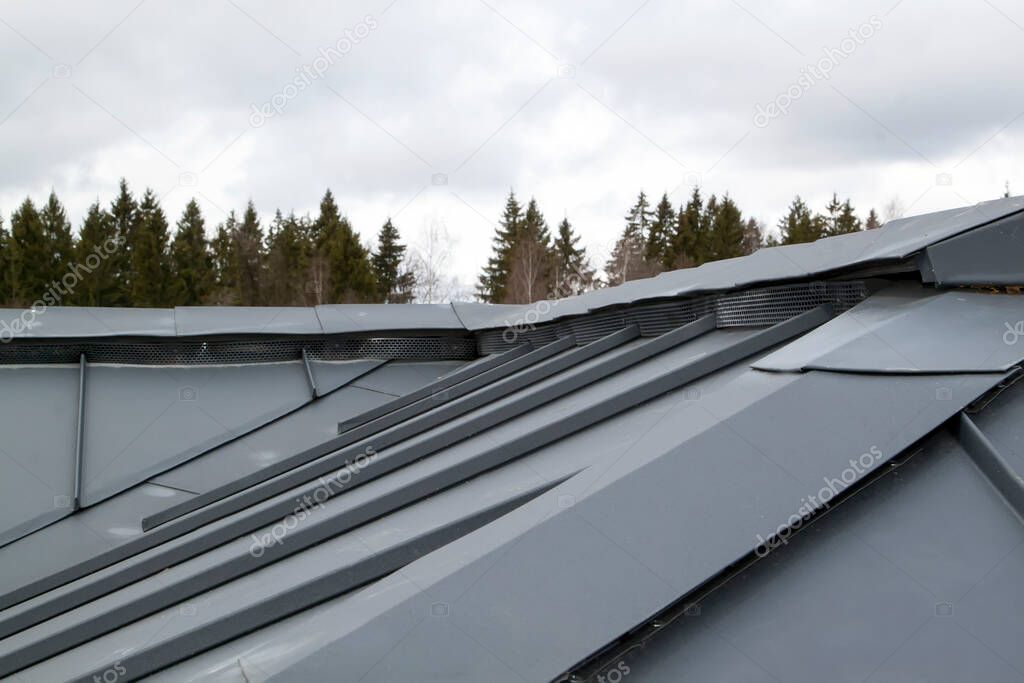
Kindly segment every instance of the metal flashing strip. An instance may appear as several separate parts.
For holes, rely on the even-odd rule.
[[[83,457],[84,443],[85,392],[86,370],[87,366],[86,355],[82,353],[79,360],[79,384],[76,435],[74,461],[74,469],[72,511],[78,510],[81,506]]]
[[[533,350],[533,346],[528,342],[503,352],[490,356],[468,366],[463,367],[423,387],[388,402],[380,406],[363,412],[339,424],[338,434],[358,427],[412,404],[435,395],[457,384],[468,381],[520,357]]]
[[[311,398],[315,399],[318,395],[318,390],[316,381],[310,363],[309,355],[306,348],[302,348],[301,355],[302,359],[308,382],[309,382],[311,393]]]
[[[425,555],[470,533],[536,498],[559,484],[562,480],[546,483],[518,496],[439,527],[389,549],[380,551],[352,565],[336,568],[321,576],[289,588],[266,600],[222,616],[218,619],[159,643],[142,648],[117,662],[126,672],[122,678],[125,682],[136,680],[249,632],[346,593],[396,571]],[[30,665],[31,653],[25,652],[22,658],[0,662],[0,671],[15,671]],[[113,663],[76,679],[88,683],[109,670]],[[58,651],[65,649],[57,644]]]
[[[987,478],[1018,517],[1024,520],[1024,480],[1005,459],[984,433],[966,413],[962,412],[959,417],[956,432],[961,445],[981,472]]]
[[[442,420],[425,414],[442,406],[449,406],[461,398],[482,387],[500,388],[506,392],[511,385],[497,384],[523,369],[542,362],[557,354],[572,348],[575,342],[569,337],[531,351],[514,350],[500,356],[507,361],[487,370],[474,372],[460,381],[453,378],[436,382],[408,395],[418,397],[414,401],[401,396],[375,410],[368,411],[350,420],[348,429],[337,437],[315,447],[282,459],[266,467],[144,518],[141,523],[144,532],[265,482],[333,452],[405,422],[404,431],[383,439],[377,449],[387,447],[389,439],[400,440],[435,426]],[[366,417],[379,411],[385,412],[369,421]],[[449,413],[446,419],[450,419],[456,415]],[[496,397],[502,392],[496,391],[492,395]],[[458,405],[467,406],[468,402],[462,402]]]

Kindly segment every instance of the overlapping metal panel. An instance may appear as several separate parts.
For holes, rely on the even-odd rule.
[[[936,373],[1005,371],[1024,357],[1024,322],[1024,297],[965,291],[938,292],[915,284],[900,284],[892,286],[861,303],[848,312],[759,362],[755,367],[775,371],[824,370],[873,373]]]
[[[301,362],[241,366],[151,367],[89,366],[86,384],[82,504],[91,505],[301,406],[310,399],[308,383]]]
[[[75,457],[78,405],[79,369],[74,367],[0,368],[0,433],[4,434],[0,450],[0,547],[70,513],[74,499]]]

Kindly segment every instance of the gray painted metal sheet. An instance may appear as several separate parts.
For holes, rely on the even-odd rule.
[[[388,395],[355,387],[344,387],[281,418],[263,426],[235,440],[217,447],[190,461],[157,476],[151,481],[198,493],[203,493],[243,476],[256,472],[295,453],[329,440],[337,435],[337,422],[388,402]]]
[[[18,338],[64,338],[87,337],[142,336],[149,337],[172,337],[176,335],[173,309],[122,308],[108,307],[58,307],[54,306],[36,313],[28,309],[0,309],[0,333],[3,339]]]
[[[75,462],[75,446],[77,429],[79,369],[72,367],[25,367],[21,368],[0,368],[0,431],[3,435],[0,454],[0,547],[72,512],[74,494]]]
[[[1024,214],[1017,214],[986,226],[935,244],[928,247],[925,252],[928,264],[928,277],[941,286],[980,285],[1024,285]]]
[[[733,392],[730,384],[745,374],[758,374],[739,363],[683,389],[632,409],[462,485],[504,489],[510,486],[508,477],[554,481],[593,464],[603,458],[619,459],[629,452],[656,455],[705,428],[718,417],[729,415],[763,396],[748,386]],[[374,611],[396,591],[393,583],[383,583],[375,588],[324,604],[168,670],[155,680],[225,680],[234,683],[238,673],[237,662],[241,659],[249,671],[260,671],[268,676],[326,644]],[[326,504],[348,508],[369,502],[396,488],[450,467],[500,443],[513,443],[522,433],[556,420],[567,411],[614,396],[618,392],[658,373],[650,361],[568,397],[481,434],[351,492]],[[747,337],[750,330],[713,331],[657,358],[657,365],[666,367]],[[417,511],[430,509],[426,500],[416,506]],[[274,641],[276,648],[266,648],[265,643]],[[406,585],[416,591],[415,584],[406,580]],[[403,571],[400,581],[412,576]],[[552,507],[565,503],[555,499]]]
[[[450,304],[334,304],[316,306],[315,311],[326,334],[351,333],[361,333],[371,331],[429,330],[465,330],[464,326]]]
[[[359,378],[352,385],[394,396],[401,396],[433,382],[446,374],[456,370],[464,365],[466,361],[393,361]]]
[[[91,505],[303,405],[309,400],[309,388],[301,362],[238,366],[146,367],[108,366],[90,366],[87,372],[82,505]]]
[[[321,334],[323,331],[314,310],[308,307],[254,307],[232,306],[180,306],[173,309],[177,336],[201,336],[227,334]]]
[[[50,572],[66,563],[70,558],[87,557],[128,541],[142,533],[138,520],[145,515],[188,498],[190,494],[161,486],[142,484],[94,506],[79,511],[16,541],[0,548],[0,592],[6,592],[38,578],[41,572]]]
[[[913,373],[1002,371],[1024,359],[1024,321],[1024,297],[962,291],[938,293],[917,285],[896,285],[878,293],[814,331],[759,361],[755,368],[776,371],[793,371],[813,369],[854,372]]]
[[[972,681],[1024,682],[1024,660],[1019,645],[1024,640],[1020,580],[1024,567],[1024,530],[948,433],[934,436],[905,465],[878,480],[697,603],[698,607],[653,635],[642,648],[620,660],[638,680],[673,683],[684,673],[696,680],[760,681],[773,680],[813,683],[824,680],[963,682]],[[799,643],[799,656],[794,656],[793,643]]]
[[[386,361],[375,359],[367,360],[337,361],[327,361],[309,360],[309,365],[315,384],[317,396],[322,396],[359,378],[382,365]]]
[[[388,518],[363,526],[358,533],[337,538],[311,549],[301,557],[277,563],[259,572],[240,579],[93,641],[14,676],[11,680],[72,680],[93,667],[104,665],[112,650],[111,643],[120,643],[119,648],[135,643],[139,649],[170,642],[194,630],[217,622],[230,613],[251,607],[258,618],[261,605],[268,604],[273,597],[301,583],[356,568],[383,552],[400,547],[414,547],[414,541],[425,533],[469,517],[486,518],[488,511],[501,510],[533,495],[549,483],[521,472],[515,477],[497,476],[498,484],[479,480],[438,494],[422,504],[405,509]],[[135,675],[126,673],[120,680],[133,680]],[[239,548],[248,545],[249,539],[240,539]]]
[[[283,672],[279,680],[323,677],[339,660],[365,681],[403,680],[405,662],[436,662],[431,652],[447,651],[449,680],[474,680],[483,670],[490,681],[548,680],[688,592],[755,548],[758,538],[792,517],[827,477],[842,477],[849,460],[876,448],[881,454],[868,469],[874,469],[933,429],[966,402],[997,382],[998,376],[918,377],[869,377],[816,372],[798,376],[759,373],[749,378],[777,387],[773,395],[716,424],[677,447],[638,466],[628,456],[593,466],[545,495],[573,501],[555,514],[537,510],[544,497],[432,555],[414,575],[421,590]],[[447,626],[421,620],[439,600],[452,605]],[[936,389],[953,379],[959,401],[936,401]],[[453,648],[453,637],[465,646]]]

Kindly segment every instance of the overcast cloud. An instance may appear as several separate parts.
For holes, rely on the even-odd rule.
[[[642,187],[652,196],[667,190],[678,204],[698,182],[706,193],[730,193],[744,210],[773,226],[796,192],[820,209],[833,190],[850,197],[863,214],[897,196],[911,215],[997,197],[1008,180],[1015,195],[1024,192],[1024,96],[1019,77],[1024,58],[1024,5],[1010,0],[897,0],[838,3],[784,2],[517,2],[486,0],[271,3],[251,0],[78,2],[5,2],[0,5],[0,213],[6,218],[26,194],[39,198],[54,187],[78,222],[92,200],[109,202],[122,175],[138,190],[154,187],[173,221],[191,196],[197,196],[212,228],[251,196],[266,219],[277,208],[313,213],[325,187],[331,188],[367,243],[389,214],[411,243],[433,222],[444,223],[457,242],[453,271],[470,286],[487,256],[495,222],[510,186],[524,197],[536,196],[552,225],[566,213],[599,259],[621,230],[623,214]],[[756,115],[787,92],[788,112],[775,118]],[[267,102],[278,108],[271,117],[252,114]],[[805,69],[829,59],[829,76]],[[321,48],[335,48],[326,67]],[[308,88],[286,88],[300,78]]]

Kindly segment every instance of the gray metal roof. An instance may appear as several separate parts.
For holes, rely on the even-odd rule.
[[[0,471],[0,673],[20,681],[94,680],[391,681],[717,680],[1024,680],[1020,542],[1024,541],[1024,391],[1016,381],[1024,351],[1024,305],[1019,250],[1022,202],[1012,199],[892,223],[877,231],[771,250],[533,307],[445,306],[324,306],[313,309],[194,309],[142,313],[130,324],[109,311],[48,311],[0,367],[5,434]],[[518,329],[497,353],[470,360],[464,349],[490,347],[506,323]],[[139,337],[174,336],[156,348]],[[46,414],[46,430],[25,430]]]

